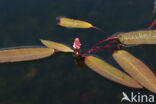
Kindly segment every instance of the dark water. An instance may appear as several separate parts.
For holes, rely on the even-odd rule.
[[[28,45],[41,45],[39,39],[45,39],[60,42],[72,46],[75,37],[79,37],[82,43],[82,52],[84,52],[88,49],[95,43],[108,37],[101,32],[90,29],[69,29],[60,27],[55,24],[57,24],[56,17],[59,16],[64,16],[87,21],[103,29],[110,34],[135,30],[146,29],[151,24],[154,19],[152,12],[154,0],[0,0],[0,48]],[[0,64],[0,104],[120,104],[123,91],[127,93],[133,92],[137,93],[140,92],[148,95],[153,94],[145,89],[138,90],[130,88],[117,84],[102,77],[85,66],[80,70],[77,69],[72,54],[68,53],[57,53],[51,57],[35,61],[14,63]],[[156,45],[151,45],[147,46],[143,46],[124,48],[140,59],[150,67],[152,71],[156,73]],[[110,49],[93,54],[108,62],[114,66],[119,67],[112,58]]]

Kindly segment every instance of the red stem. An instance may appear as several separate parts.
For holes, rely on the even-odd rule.
[[[152,23],[147,29],[149,29],[154,28],[152,27],[156,24],[156,20],[155,19]]]
[[[63,51],[57,50],[55,50],[55,54],[57,52],[61,52]]]
[[[107,48],[107,49],[111,47],[109,46],[113,44],[116,43],[116,41],[114,42],[115,41],[110,42],[107,44],[106,45],[95,48],[96,46],[97,45],[103,42],[105,42],[111,40],[117,39],[117,37],[112,37],[107,39],[106,39],[99,42],[93,45],[91,49],[90,49],[86,52],[83,54],[85,55],[89,53],[91,53],[102,49]]]
[[[97,42],[99,43],[94,44],[91,49],[96,47],[97,45],[107,41],[117,39],[117,37],[112,37],[107,39]]]
[[[106,35],[110,35],[102,29],[94,26],[92,28],[102,32],[106,34]]]

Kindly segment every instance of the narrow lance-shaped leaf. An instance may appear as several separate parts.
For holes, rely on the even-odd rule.
[[[114,67],[110,65],[104,61],[96,57],[92,56],[86,56],[85,60],[85,64],[94,71],[101,75],[102,76],[107,78],[108,79],[118,83],[129,87],[137,88],[141,88],[143,87],[130,77],[121,71]]]
[[[42,44],[43,44],[48,47],[54,49],[64,52],[73,52],[75,51],[71,49],[71,48],[64,45],[63,44],[52,41],[47,40],[43,40],[41,39]]]
[[[72,19],[63,17],[59,17],[59,21],[58,25],[65,27],[72,28],[89,28],[93,27],[93,25],[87,22],[79,20]]]
[[[118,32],[117,37],[122,44],[129,45],[135,45],[150,44],[156,44],[156,30],[138,30],[140,31],[135,31],[123,33],[119,33]]]
[[[119,65],[133,78],[137,81],[143,86],[154,93],[156,93],[156,77],[152,71],[140,60],[136,58],[136,57],[129,53],[123,50],[120,50],[115,52],[114,51],[113,56],[114,58]]]
[[[23,61],[35,60],[47,57],[53,54],[54,53],[54,49],[46,48],[14,48],[16,49],[12,49],[0,50],[0,63],[10,62],[14,62]]]

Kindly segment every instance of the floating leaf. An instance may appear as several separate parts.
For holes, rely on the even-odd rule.
[[[107,78],[108,79],[112,80],[113,81],[129,87],[138,88],[142,88],[142,86],[137,83],[137,82],[127,75],[121,71],[114,67],[110,65],[104,61],[96,57],[92,56],[87,56],[85,59],[85,64],[94,71],[103,76]]]
[[[49,56],[53,54],[54,53],[54,49],[46,48],[14,48],[16,49],[12,49],[0,50],[0,63],[11,62],[26,61],[30,60],[34,60],[44,58]]]
[[[115,52],[114,51],[113,56],[114,58],[119,65],[133,78],[137,81],[143,86],[149,90],[155,93],[156,93],[156,77],[152,71],[141,61],[135,57],[131,54],[123,50],[120,50]]]
[[[54,49],[64,52],[73,52],[75,51],[70,48],[62,44],[52,41],[47,40],[43,40],[41,39],[42,44],[43,44],[48,47]]]
[[[118,33],[117,36],[117,37],[122,44],[129,45],[135,45],[150,44],[156,44],[156,30],[141,30],[137,31],[134,31],[122,33]]]
[[[63,17],[59,17],[59,24],[57,24],[64,27],[75,28],[89,28],[93,27],[93,25],[87,22],[79,20],[72,19]]]

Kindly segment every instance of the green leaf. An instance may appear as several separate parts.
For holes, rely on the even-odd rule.
[[[52,41],[47,40],[43,40],[41,39],[42,44],[43,44],[48,47],[54,49],[64,52],[73,52],[75,51],[70,48],[62,44]]]
[[[156,77],[154,73],[148,68],[149,67],[145,65],[142,61],[138,59],[134,56],[126,51],[122,50],[121,50],[114,52],[113,55],[114,58],[119,65],[133,78],[137,81],[143,86],[154,93],[156,93]]]
[[[35,60],[47,57],[53,54],[54,53],[54,49],[48,48],[18,48],[16,49],[12,49],[0,50],[0,63],[10,62],[14,62],[23,61]]]
[[[79,20],[72,19],[70,18],[60,17],[59,20],[60,20],[59,23],[60,26],[71,28],[89,28],[93,27],[93,25],[87,22]]]
[[[142,88],[142,86],[137,83],[137,82],[127,75],[121,71],[114,67],[102,60],[96,57],[92,56],[86,56],[85,60],[85,64],[94,71],[101,75],[102,76],[108,79],[118,83],[129,87],[138,88]]]

